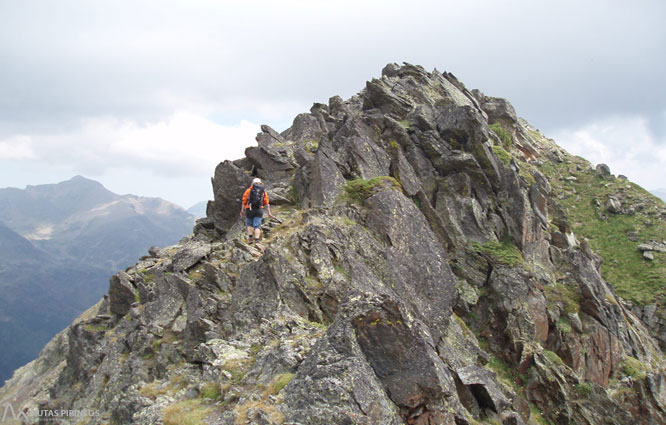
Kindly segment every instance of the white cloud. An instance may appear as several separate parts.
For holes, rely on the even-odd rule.
[[[36,134],[28,136],[15,136],[0,144],[0,159],[21,159],[27,161],[44,163],[51,167],[66,167],[77,173],[95,176],[103,175],[108,169],[136,168],[171,177],[212,175],[215,166],[222,160],[241,158],[246,147],[255,144],[254,139],[260,126],[243,120],[234,125],[220,125],[205,117],[185,111],[180,111],[161,121],[149,123],[141,123],[109,117],[86,118],[78,128],[58,134]]]
[[[35,154],[31,146],[31,138],[24,135],[17,135],[0,142],[0,160],[15,160],[30,159],[35,157]]]
[[[99,181],[116,193],[132,193],[144,196],[158,196],[187,207],[202,200],[211,199],[210,179],[218,162],[243,158],[245,148],[256,144],[255,138],[260,129],[259,125],[243,120],[230,124],[221,125],[204,115],[187,110],[180,110],[156,122],[140,122],[112,117],[99,117],[83,119],[78,126],[59,133],[16,135],[0,141],[0,186],[53,183],[68,179],[75,175],[80,174]]]
[[[653,189],[663,185],[666,180],[666,170],[663,165],[666,161],[666,140],[657,140],[654,132],[650,131],[648,120],[642,117],[608,117],[597,121],[586,124],[578,128],[561,130],[552,135],[557,143],[571,153],[582,157],[595,164],[604,163],[608,165],[613,173],[617,175],[622,174],[647,189]]]
[[[99,121],[88,122],[85,128],[98,135],[108,129],[108,153],[119,161],[127,161],[128,165],[153,167],[157,173],[169,175],[212,175],[214,167],[222,160],[242,158],[246,146],[254,144],[254,138],[259,129],[258,125],[245,121],[233,126],[225,126],[217,124],[204,117],[186,112],[177,112],[167,120],[140,126],[133,122]]]

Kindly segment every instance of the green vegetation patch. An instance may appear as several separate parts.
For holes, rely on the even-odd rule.
[[[571,333],[572,331],[572,327],[567,318],[563,317],[560,317],[560,318],[556,324],[557,329],[564,333]]]
[[[231,381],[235,384],[240,384],[242,380],[253,365],[257,355],[253,355],[249,358],[239,359],[231,359],[226,361],[223,366],[223,369],[230,373],[231,377]]]
[[[306,320],[304,320],[304,323],[310,326],[315,327],[323,331],[325,331],[328,329],[328,325],[322,323]]]
[[[591,167],[590,163],[581,158],[567,155],[563,162],[546,161],[537,168],[547,177],[553,191],[553,196],[558,198],[569,220],[572,229],[579,239],[586,238],[591,249],[604,258],[601,270],[603,278],[612,284],[617,294],[631,302],[643,305],[657,301],[663,307],[666,302],[666,254],[655,253],[653,262],[645,260],[637,247],[641,243],[653,240],[660,241],[666,239],[666,221],[663,217],[663,213],[666,209],[663,202],[640,187],[623,179],[599,176]],[[608,211],[605,205],[610,196],[620,200],[623,208],[633,207],[635,211],[629,214],[615,214]]]
[[[89,332],[102,332],[108,330],[108,329],[107,325],[103,324],[99,324],[95,325],[91,324],[84,325],[84,329]]]
[[[508,365],[502,360],[494,355],[491,355],[486,366],[496,373],[500,381],[511,388],[519,394],[523,393],[521,385],[524,385],[527,381],[527,374],[519,374],[517,368]]]
[[[289,187],[288,197],[289,201],[293,204],[297,204],[300,200],[299,198],[298,191],[295,186],[293,186],[293,185]]]
[[[545,419],[542,412],[539,410],[537,406],[532,403],[530,403],[530,421],[535,421],[537,424],[542,425],[548,425],[551,423]]]
[[[487,242],[483,244],[476,242],[471,243],[472,250],[476,252],[488,255],[498,262],[510,266],[517,266],[523,264],[523,258],[520,251],[507,236],[501,241],[503,242],[493,241]]]
[[[397,156],[400,151],[400,147],[398,143],[394,140],[390,140],[389,142],[389,146],[387,150],[391,157],[397,157]]]
[[[388,176],[379,176],[368,180],[359,178],[348,181],[344,184],[344,191],[349,200],[354,201],[363,201],[383,189],[402,190],[401,186],[395,178]]]
[[[316,152],[318,148],[319,142],[315,140],[306,140],[304,143],[304,148],[307,152],[312,154]]]
[[[592,391],[592,385],[586,382],[584,382],[579,384],[574,385],[573,390],[575,395],[580,398],[586,398],[590,395]]]
[[[221,389],[219,383],[215,382],[206,382],[201,389],[201,398],[206,399],[216,400],[220,398],[222,394]]]
[[[150,283],[154,281],[155,275],[153,271],[149,271],[146,269],[142,269],[138,271],[140,272],[139,273],[143,275],[143,279],[145,283]]]
[[[498,158],[507,165],[510,165],[511,160],[513,156],[502,147],[497,145],[493,145],[492,148],[493,151]]]
[[[228,372],[230,372],[231,376],[230,381],[237,385],[241,383],[242,379],[244,378],[247,373],[247,371],[239,370],[232,370]]]
[[[630,376],[635,379],[642,380],[646,378],[647,371],[648,369],[647,365],[635,358],[630,356],[628,356],[622,361],[621,366],[623,371],[626,375]]]
[[[251,355],[256,356],[264,347],[264,345],[262,344],[252,344],[250,348],[250,351]]]
[[[519,176],[523,178],[528,184],[528,185],[532,185],[536,184],[536,180],[533,175],[531,170],[535,168],[530,164],[524,161],[520,161]]]
[[[498,123],[494,123],[489,126],[490,130],[491,130],[498,136],[502,143],[505,148],[510,149],[512,145],[513,141],[512,137],[509,132],[508,132]]]
[[[339,215],[334,217],[334,220],[338,223],[345,226],[352,227],[357,225],[356,221],[346,216]]]
[[[545,286],[544,291],[549,309],[552,309],[557,306],[561,310],[563,314],[574,313],[578,313],[580,310],[580,295],[577,289],[571,286],[560,283],[556,283],[556,284]],[[572,330],[567,320],[567,322],[569,331]]]
[[[550,362],[555,364],[558,365],[564,365],[564,363],[562,359],[554,352],[549,350],[544,350],[543,354]]]
[[[264,396],[271,395],[275,395],[279,393],[292,379],[295,375],[292,373],[284,373],[276,375],[271,382],[266,388],[264,392]]]

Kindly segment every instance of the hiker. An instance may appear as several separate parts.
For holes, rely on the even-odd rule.
[[[269,217],[274,218],[270,211],[269,199],[261,180],[258,178],[254,178],[251,185],[244,193],[242,199],[242,203],[240,215],[242,217],[245,215],[248,235],[248,243],[251,244],[255,241],[259,242],[261,235],[261,225],[264,211],[264,207],[268,213]]]

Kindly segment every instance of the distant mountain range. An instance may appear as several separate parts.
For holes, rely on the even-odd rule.
[[[197,218],[201,218],[206,216],[206,211],[208,202],[206,201],[202,201],[187,209],[187,212],[191,214],[195,217]]]
[[[0,343],[4,347],[0,352],[0,383],[8,378],[13,370],[34,358],[44,344],[74,318],[106,293],[110,276],[119,269],[123,269],[136,261],[137,257],[146,254],[149,247],[171,245],[190,232],[194,223],[194,217],[179,206],[161,199],[115,194],[96,181],[77,176],[70,180],[56,184],[29,186],[25,189],[6,188],[0,190]]]

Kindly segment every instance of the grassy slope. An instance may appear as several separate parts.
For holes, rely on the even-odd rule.
[[[654,261],[645,260],[637,248],[640,243],[652,240],[662,241],[666,239],[666,204],[639,186],[624,179],[609,177],[604,178],[594,171],[590,163],[582,158],[565,154],[563,162],[547,161],[538,168],[549,180],[555,195],[564,208],[569,218],[571,227],[578,238],[585,237],[594,251],[603,257],[602,274],[605,280],[611,283],[620,296],[635,303],[646,304],[657,302],[663,307],[666,303],[666,253],[654,253]],[[633,206],[638,210],[632,214],[613,214],[606,210],[605,204],[609,196],[620,199],[624,208]],[[628,235],[631,231],[637,234],[637,241],[630,240]],[[576,178],[567,180],[571,176]]]

